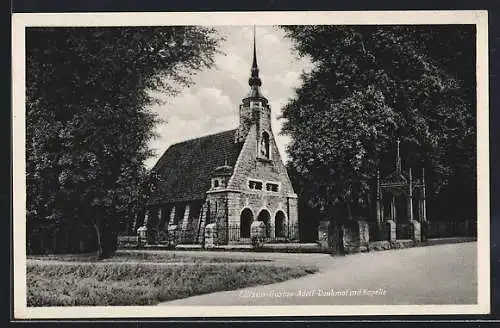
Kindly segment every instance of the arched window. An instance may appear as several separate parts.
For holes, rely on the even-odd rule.
[[[282,211],[278,211],[275,216],[275,233],[276,237],[284,237],[286,236],[285,231],[286,231],[285,222],[285,215]]]
[[[269,158],[270,154],[270,138],[268,133],[264,131],[262,134],[261,140],[260,151],[261,156],[266,157],[264,158]]]
[[[250,238],[251,222],[252,224],[253,218],[253,214],[251,210],[247,208],[242,211],[240,218],[240,238]]]

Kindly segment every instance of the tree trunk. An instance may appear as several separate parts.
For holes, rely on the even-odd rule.
[[[338,233],[337,254],[341,255],[345,255],[344,242],[343,237],[344,239],[343,229],[342,224],[338,223],[337,225]]]
[[[333,243],[331,250],[332,254],[333,255],[345,255],[344,245],[343,240],[343,230],[342,226],[340,222],[336,220],[332,220],[330,226],[331,224],[331,229],[333,236],[332,235]]]
[[[103,250],[101,238],[101,233],[97,223],[93,223],[95,224],[93,226],[96,232],[97,240],[97,245],[98,247],[97,252],[97,256],[99,259],[103,258]]]

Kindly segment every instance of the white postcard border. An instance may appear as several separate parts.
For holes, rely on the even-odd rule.
[[[465,10],[461,11],[357,11],[331,12],[263,12],[230,12],[116,13],[20,13],[12,15],[12,65],[13,87],[12,101],[13,165],[13,243],[14,319],[96,318],[199,317],[272,316],[378,315],[457,314],[487,314],[490,310],[490,215],[489,144],[488,63],[488,13],[484,10]],[[365,306],[213,306],[107,306],[85,307],[26,307],[26,233],[25,206],[26,202],[25,159],[25,28],[31,26],[150,26],[173,25],[306,25],[310,24],[361,25],[375,24],[379,25],[396,24],[475,24],[477,31],[477,171],[478,240],[477,244],[478,280],[478,305],[401,305]]]

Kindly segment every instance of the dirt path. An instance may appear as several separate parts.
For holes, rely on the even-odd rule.
[[[319,273],[279,283],[231,291],[212,293],[163,303],[159,305],[305,305],[364,304],[368,305],[405,304],[475,304],[477,300],[477,273],[476,242],[434,246],[349,255],[344,257],[331,257],[327,255],[309,257],[313,254],[273,254],[268,257],[275,257],[276,263],[291,264],[316,264],[321,268]]]

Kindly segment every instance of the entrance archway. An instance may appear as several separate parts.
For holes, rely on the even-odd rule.
[[[408,221],[407,205],[407,201],[405,195],[396,195],[395,199],[396,215],[396,222],[399,223],[404,223]]]
[[[262,221],[265,224],[266,228],[266,237],[270,237],[270,224],[271,218],[270,214],[267,210],[263,209],[264,210],[261,210],[257,218],[258,221]]]
[[[278,211],[275,216],[275,236],[278,237],[286,237],[286,224],[285,226],[286,221],[285,214],[282,212],[284,211]]]
[[[240,238],[250,238],[250,232],[251,224],[253,220],[253,214],[251,210],[247,208],[241,212],[240,219]]]

